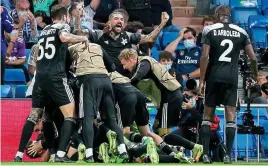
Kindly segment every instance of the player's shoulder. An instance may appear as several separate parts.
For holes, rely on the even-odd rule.
[[[58,23],[51,25],[52,28],[59,29],[66,29],[70,30],[70,26],[68,24],[64,23],[65,24],[59,23]]]
[[[219,29],[224,27],[224,24],[220,23],[215,23],[217,24],[208,25],[210,26],[205,26],[203,30],[203,34],[205,35],[212,31],[213,30]]]
[[[229,28],[232,29],[233,29],[243,34],[248,37],[248,33],[242,28],[234,24],[228,24]]]

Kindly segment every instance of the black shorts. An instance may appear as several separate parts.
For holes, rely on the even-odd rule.
[[[32,94],[32,107],[35,108],[44,108],[45,105],[50,101],[54,102],[58,108],[59,107],[60,107],[70,103],[74,102],[73,93],[71,89],[67,83],[67,78],[54,78],[46,76],[47,77],[36,75],[36,78]]]
[[[117,111],[120,111],[120,116],[118,117],[122,122],[122,126],[125,127],[132,125],[134,120],[136,121],[137,126],[143,126],[148,125],[149,121],[149,115],[148,111],[146,107],[146,99],[144,95],[135,87],[128,83],[124,84],[115,84],[113,85],[117,103],[118,103]]]
[[[236,107],[237,99],[237,85],[228,83],[216,82],[208,81],[206,82],[205,93],[205,105],[209,107],[215,107],[221,105],[219,104],[223,104],[225,106],[231,106]]]
[[[178,125],[180,118],[181,111],[182,109],[183,95],[180,89],[178,89],[165,96],[161,96],[169,99],[166,101],[165,102],[163,98],[161,101],[160,107],[158,110],[156,118],[159,120],[160,124],[160,128],[171,128]]]
[[[88,117],[93,118],[91,117],[96,118],[97,116],[97,111],[100,111],[101,118],[104,119],[109,119],[116,118],[115,109],[114,98],[111,80],[110,79],[107,75],[93,74],[95,75],[86,75],[79,77],[79,81],[81,85],[80,92],[80,99],[79,114],[79,118],[86,118]]]

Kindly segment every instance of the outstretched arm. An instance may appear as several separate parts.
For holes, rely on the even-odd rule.
[[[165,12],[162,12],[162,15],[161,24],[148,35],[142,35],[141,38],[140,44],[143,43],[154,43],[158,36],[162,30],[163,28],[166,24],[169,19],[169,15]]]

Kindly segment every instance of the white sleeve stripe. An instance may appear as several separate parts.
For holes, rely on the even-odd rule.
[[[245,30],[238,26],[233,24],[229,24],[229,27],[235,30],[240,32],[241,33],[242,33],[247,37],[249,38],[249,36],[247,32]]]
[[[205,35],[209,33],[211,31],[217,29],[222,28],[225,26],[221,23],[217,23],[209,26],[206,26],[203,31],[204,36]]]

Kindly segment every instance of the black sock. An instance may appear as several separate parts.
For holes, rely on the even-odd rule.
[[[76,152],[69,158],[73,161],[78,161],[78,152]]]
[[[124,144],[124,140],[122,128],[121,130],[119,126],[118,126],[115,118],[112,119],[108,119],[104,120],[104,124],[108,125],[106,126],[108,127],[117,134],[117,139],[118,145],[123,144]]]
[[[49,121],[43,121],[43,131],[45,140],[46,140],[44,144],[45,147],[42,148],[49,149],[54,148],[54,136],[55,132],[54,131],[54,127],[53,122]]]
[[[226,128],[226,146],[227,150],[226,148],[227,155],[229,155],[231,157],[232,148],[235,136],[236,130],[236,126],[235,122],[229,121],[227,121]]]
[[[187,149],[190,150],[192,150],[194,147],[195,143],[192,142],[186,139],[185,139],[179,135],[173,134],[171,133],[167,135],[164,138],[164,140],[167,144],[172,145],[182,146]]]
[[[77,131],[74,131],[72,135],[71,141],[71,145],[74,149],[78,149],[79,144],[82,142],[81,138]]]
[[[201,126],[202,138],[202,142],[203,146],[204,154],[209,155],[209,148],[210,140],[211,126],[211,122],[209,121],[203,121]]]
[[[21,137],[18,151],[20,152],[24,152],[25,149],[28,142],[31,137],[34,127],[36,123],[36,121],[33,121],[31,118],[31,122],[29,119],[28,121],[29,117],[26,121],[23,128]]]
[[[74,126],[75,128],[76,120],[74,118],[70,117],[66,118],[65,117],[61,131],[61,136],[59,146],[59,151],[61,151],[65,152],[71,137],[73,132]]]
[[[137,158],[141,156],[145,153],[147,152],[147,145],[143,145],[138,147],[128,149],[128,152],[130,156],[135,156],[133,157]]]
[[[173,156],[169,155],[165,155],[159,154],[159,163],[178,163],[181,161],[177,159]]]
[[[131,142],[140,143],[142,142],[142,135],[138,133],[133,133],[133,132],[129,134],[129,139]]]
[[[161,150],[168,155],[171,155],[169,154],[173,153],[172,149],[168,146],[166,142],[162,141],[164,142],[160,143],[159,147],[160,149]]]

